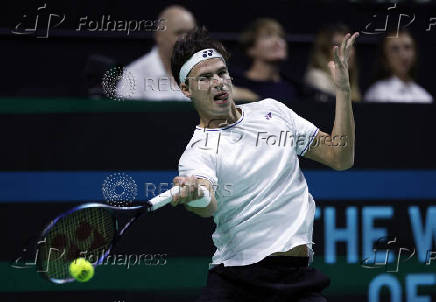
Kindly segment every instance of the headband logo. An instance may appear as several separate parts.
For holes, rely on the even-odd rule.
[[[209,56],[212,56],[213,52],[212,48],[211,50],[207,50],[203,51],[202,57],[203,56],[205,58]]]
[[[195,65],[204,60],[207,60],[213,58],[221,58],[224,62],[224,59],[221,54],[214,49],[210,48],[208,49],[204,49],[200,50],[192,55],[192,57],[183,64],[181,68],[179,73],[179,77],[180,83],[185,83],[186,78],[189,73]]]

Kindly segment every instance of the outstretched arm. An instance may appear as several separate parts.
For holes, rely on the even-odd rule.
[[[359,36],[357,32],[352,35],[348,33],[344,38],[340,46],[334,46],[334,61],[330,61],[328,65],[336,87],[336,102],[334,126],[331,134],[319,131],[312,144],[304,156],[331,167],[336,170],[345,170],[351,168],[354,163],[355,137],[355,126],[352,108],[350,83],[349,82],[348,61],[352,47],[356,38]]]

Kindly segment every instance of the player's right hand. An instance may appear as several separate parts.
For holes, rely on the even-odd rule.
[[[177,193],[172,196],[172,200],[171,205],[176,206],[179,204],[185,204],[191,201],[199,199],[203,197],[203,194],[200,189],[199,179],[194,176],[178,176],[173,179],[173,186],[179,186],[180,190],[178,194]]]

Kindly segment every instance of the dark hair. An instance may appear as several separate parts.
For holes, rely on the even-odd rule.
[[[222,55],[226,62],[230,57],[230,55],[222,44],[222,43],[216,40],[211,39],[208,34],[207,30],[203,25],[203,27],[195,29],[187,34],[184,38],[180,39],[175,43],[171,59],[171,66],[172,74],[177,83],[180,84],[179,76],[180,70],[184,63],[191,58],[193,54],[203,49],[209,48],[213,48]]]
[[[408,75],[414,80],[416,79],[417,69],[418,51],[416,42],[410,31],[405,28],[402,28],[397,31],[396,29],[387,32],[378,44],[377,47],[377,60],[375,76],[375,81],[376,81],[388,78],[392,76],[392,72],[389,67],[385,49],[388,39],[396,38],[397,34],[399,36],[403,34],[409,35],[412,41],[413,46],[415,54],[414,61],[409,71]]]

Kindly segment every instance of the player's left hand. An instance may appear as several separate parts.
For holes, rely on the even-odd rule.
[[[349,76],[348,63],[351,51],[354,44],[355,39],[360,35],[356,32],[352,35],[349,33],[346,34],[340,46],[334,46],[333,52],[334,54],[334,61],[329,61],[328,66],[336,87],[338,89],[344,91],[349,91],[350,89]]]

